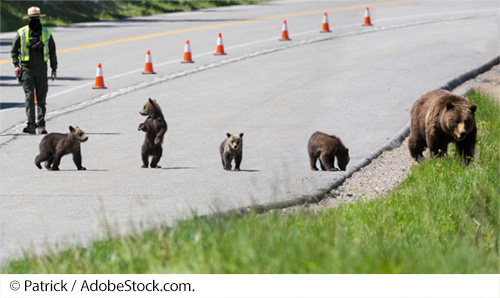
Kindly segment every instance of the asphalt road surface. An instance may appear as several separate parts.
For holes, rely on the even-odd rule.
[[[0,33],[0,259],[18,255],[22,249],[41,250],[56,243],[84,242],[104,234],[108,227],[121,232],[160,223],[171,224],[182,217],[262,204],[284,202],[329,188],[343,173],[310,171],[306,147],[308,139],[316,130],[339,136],[351,152],[348,170],[382,146],[409,121],[409,111],[414,101],[427,91],[437,88],[462,74],[486,63],[499,55],[499,1],[360,1],[282,1],[106,22],[79,24],[52,29],[58,52],[58,80],[49,82],[47,126],[48,132],[67,132],[69,125],[78,126],[88,133],[90,139],[82,145],[83,165],[88,171],[77,171],[70,156],[63,157],[59,172],[40,170],[33,164],[42,135],[26,135],[21,132],[25,124],[24,95],[14,76],[9,50],[15,33]],[[158,99],[169,126],[163,146],[162,169],[141,169],[140,149],[145,135],[136,128],[146,119],[138,113],[148,98]],[[244,134],[242,172],[223,171],[218,149],[227,132]],[[97,63],[102,63],[106,89],[93,90]],[[156,75],[141,75],[147,50],[151,52]],[[185,41],[190,40],[194,64],[181,64]],[[221,32],[227,56],[215,56],[217,34]],[[328,12],[331,33],[319,33],[324,12]],[[279,41],[282,23],[286,18],[291,41]],[[372,27],[362,27],[366,5],[370,7]]]

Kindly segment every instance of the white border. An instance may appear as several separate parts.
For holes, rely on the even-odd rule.
[[[250,275],[246,274],[228,275],[179,274],[165,275],[144,274],[116,275],[98,275],[70,274],[50,275],[21,274],[17,275],[0,275],[0,297],[115,297],[234,297],[389,297],[500,297],[500,275],[496,274],[486,275],[482,274],[472,275],[430,275],[426,274],[414,275],[319,275],[315,274],[307,275],[302,274],[290,275]],[[165,283],[190,284],[191,291],[181,292],[113,291],[100,291],[96,292],[80,291],[85,281],[89,285],[96,282],[104,284],[103,289],[110,283],[117,284],[122,283],[131,286],[132,282],[146,284],[154,281],[160,285]],[[31,283],[40,283],[41,281],[54,285],[59,289],[61,280],[67,284],[68,291],[73,287],[73,292],[41,291],[25,290],[25,285]],[[16,292],[10,288],[20,287]]]

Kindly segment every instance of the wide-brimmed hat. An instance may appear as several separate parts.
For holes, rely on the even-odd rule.
[[[39,7],[33,6],[29,8],[28,7],[27,13],[28,15],[22,18],[26,19],[34,17],[43,17],[47,15],[41,14],[40,9]]]

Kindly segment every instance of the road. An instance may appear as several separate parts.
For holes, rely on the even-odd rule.
[[[9,58],[14,33],[0,33],[1,108],[0,114],[0,259],[15,256],[23,249],[42,251],[55,243],[72,244],[103,236],[109,227],[118,232],[159,224],[172,224],[181,218],[261,204],[285,202],[326,189],[343,176],[343,172],[311,172],[305,145],[313,132],[321,131],[339,136],[351,152],[348,171],[381,147],[409,122],[409,111],[414,101],[424,93],[488,62],[499,55],[499,1],[282,1],[106,22],[79,24],[52,29],[58,50],[58,80],[49,82],[47,128],[48,132],[66,132],[69,125],[78,126],[88,133],[90,139],[82,145],[83,164],[88,171],[77,171],[70,156],[63,157],[59,173],[36,169],[33,161],[42,137],[21,134],[25,119],[22,89],[17,85]],[[169,126],[159,170],[141,168],[140,150],[145,134],[136,130],[144,118],[138,113],[149,97],[159,100]],[[218,148],[227,133],[245,133],[242,172],[227,172],[222,169]],[[93,90],[97,63],[102,63],[106,89]],[[151,52],[156,75],[141,75],[147,50]],[[194,64],[181,64],[185,40],[190,40]],[[214,56],[218,32],[222,34],[227,56]],[[320,33],[323,12],[328,12],[332,33]],[[291,41],[279,41],[283,19],[287,22]],[[370,6],[372,27],[362,27],[365,6]]]

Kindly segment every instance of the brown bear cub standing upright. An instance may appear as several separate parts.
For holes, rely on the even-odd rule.
[[[35,159],[35,163],[38,168],[42,170],[41,162],[45,161],[45,168],[49,170],[57,171],[59,168],[60,161],[63,156],[71,153],[73,156],[73,160],[78,170],[86,170],[86,168],[81,165],[82,162],[80,144],[87,141],[88,137],[79,127],[74,128],[69,126],[70,133],[66,134],[56,133],[50,133],[43,138],[39,146],[40,154]]]
[[[335,157],[337,157],[337,162],[339,169],[345,171],[350,158],[349,155],[349,150],[343,144],[340,139],[335,136],[326,134],[321,132],[315,132],[310,138],[307,146],[310,160],[310,166],[312,171],[317,171],[316,162],[319,157],[321,169],[325,171],[337,171],[334,165]]]
[[[147,168],[149,163],[149,156],[153,156],[151,163],[151,168],[162,168],[157,164],[162,156],[162,144],[164,135],[167,131],[167,124],[162,113],[161,109],[156,100],[150,98],[139,113],[144,116],[148,116],[144,123],[139,124],[138,130],[146,132],[144,143],[143,143],[141,152],[143,164],[141,168]]]
[[[442,156],[447,153],[448,144],[453,141],[456,145],[456,149],[458,154],[467,165],[474,156],[477,132],[475,120],[475,112],[477,108],[475,104],[470,105],[464,97],[458,96],[446,90],[435,90],[427,93],[415,102],[411,110],[411,124],[409,140],[409,150],[411,155],[416,161],[420,161],[423,157],[423,152],[426,146],[430,149],[431,155]]]
[[[238,135],[233,135],[227,132],[227,138],[221,144],[219,148],[220,153],[222,161],[223,167],[225,170],[230,171],[231,169],[231,165],[233,158],[235,161],[235,166],[234,171],[240,171],[240,166],[242,159],[243,142],[242,138],[244,134],[242,132]]]

